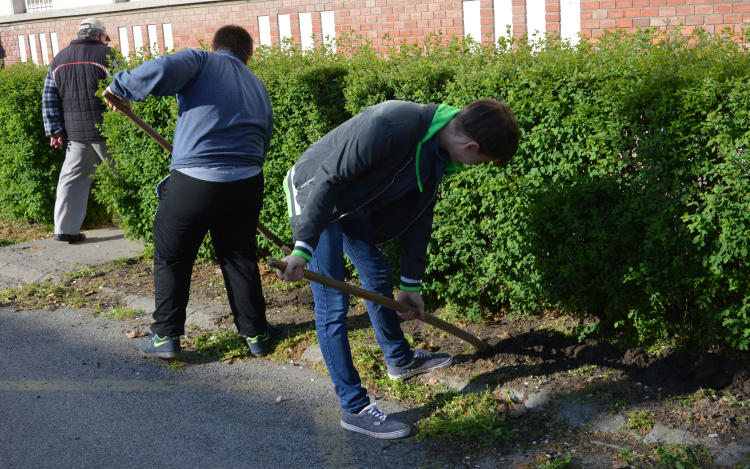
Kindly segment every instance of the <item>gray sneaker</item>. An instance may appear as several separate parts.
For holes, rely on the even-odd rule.
[[[387,365],[388,376],[392,379],[406,379],[416,375],[434,370],[447,368],[452,365],[453,359],[451,355],[446,353],[439,353],[431,354],[420,348],[414,350],[414,356],[411,362],[403,366],[398,366]]]
[[[375,402],[362,409],[359,413],[352,413],[342,410],[341,426],[345,429],[355,432],[364,434],[379,439],[396,439],[404,437],[410,434],[410,426],[390,417],[380,411]]]

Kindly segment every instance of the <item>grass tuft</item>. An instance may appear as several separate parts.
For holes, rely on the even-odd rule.
[[[114,307],[101,313],[101,317],[102,316],[107,319],[132,319],[143,315],[142,308],[127,308],[119,306]]]
[[[442,439],[448,438],[468,448],[477,448],[491,446],[504,441],[510,441],[514,438],[507,428],[507,417],[497,410],[497,403],[489,391],[478,394],[461,394],[455,391],[449,391],[442,394],[427,405],[428,416],[418,423],[419,429],[417,439],[422,440],[428,438]]]
[[[646,434],[650,432],[653,427],[654,423],[653,415],[646,411],[633,411],[627,413],[627,423],[622,427],[624,428],[638,431]]]

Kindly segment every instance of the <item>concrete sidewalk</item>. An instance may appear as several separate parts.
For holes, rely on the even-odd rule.
[[[0,249],[0,275],[5,276],[24,283],[40,282],[50,278],[56,278],[67,272],[86,266],[99,265],[114,261],[120,258],[135,258],[143,248],[140,244],[125,239],[123,230],[115,228],[105,228],[85,231],[87,238],[85,242],[73,244],[57,241],[52,238],[4,247]]]
[[[124,230],[114,228],[85,231],[87,238],[85,242],[73,244],[47,239],[0,248],[0,279],[5,280],[6,288],[14,282],[26,283],[41,282],[51,278],[58,278],[67,272],[80,269],[87,266],[100,266],[122,258],[135,258],[144,247],[138,243],[124,239]],[[193,324],[204,329],[216,329],[219,323],[231,315],[229,308],[221,308],[214,305],[209,306],[190,301],[187,308],[187,324]],[[120,298],[120,302],[130,308],[141,308],[144,318],[148,322],[154,310],[154,297],[149,295],[125,295]],[[109,293],[117,293],[114,289]]]

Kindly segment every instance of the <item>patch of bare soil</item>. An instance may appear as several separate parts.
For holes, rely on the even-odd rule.
[[[8,220],[0,219],[0,247],[48,238],[54,236],[53,226],[39,223],[31,223],[26,221]]]
[[[608,407],[613,414],[639,409],[647,411],[656,423],[689,431],[699,437],[712,437],[729,444],[733,437],[750,436],[750,363],[747,359],[702,351],[688,352],[663,349],[660,354],[650,354],[639,348],[624,348],[608,341],[589,339],[582,342],[553,330],[560,325],[560,318],[549,318],[527,322],[514,322],[505,318],[491,324],[464,326],[466,330],[486,340],[496,350],[489,354],[477,352],[456,339],[438,334],[421,323],[404,324],[404,330],[441,351],[454,354],[457,364],[450,368],[450,373],[495,390],[512,388],[525,390],[525,398],[543,387],[556,398],[596,403]]]

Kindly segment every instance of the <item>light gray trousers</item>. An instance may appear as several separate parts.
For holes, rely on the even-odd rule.
[[[92,182],[91,176],[95,173],[98,165],[103,162],[112,163],[105,139],[94,141],[68,141],[65,160],[61,170],[57,187],[54,215],[55,234],[78,234],[85,216],[90,187]]]

